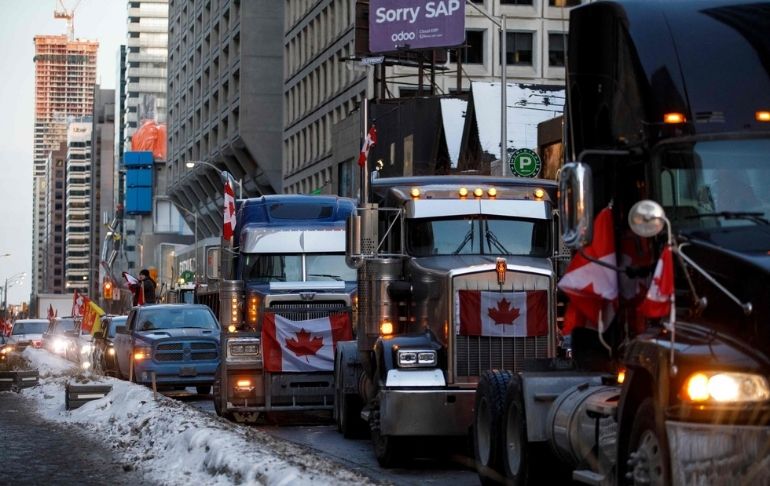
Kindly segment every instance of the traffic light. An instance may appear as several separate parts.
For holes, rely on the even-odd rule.
[[[113,285],[111,281],[107,280],[106,280],[103,285],[103,298],[106,300],[112,300],[113,294]]]

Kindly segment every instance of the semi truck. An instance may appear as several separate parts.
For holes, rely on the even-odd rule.
[[[590,484],[766,484],[770,479],[770,329],[767,325],[768,310],[770,178],[770,47],[766,29],[770,22],[770,2],[711,0],[684,2],[618,0],[595,2],[571,10],[567,56],[567,147],[571,161],[560,173],[560,211],[563,240],[590,265],[604,272],[620,291],[607,327],[577,327],[572,333],[571,362],[541,370],[488,371],[479,385],[476,414],[475,439],[480,476],[483,483],[536,484],[541,471],[562,469],[571,479]],[[662,305],[662,313],[643,313],[638,294],[621,291],[630,277],[641,283],[641,298]],[[609,236],[611,259],[599,260],[588,251]],[[598,221],[610,206],[609,224]]]
[[[222,359],[213,388],[215,409],[218,415],[253,424],[262,413],[282,411],[333,410],[334,398],[333,365],[335,343],[352,337],[352,308],[355,303],[356,273],[345,264],[345,221],[356,205],[352,199],[327,196],[290,195],[274,195],[238,201],[237,222],[232,249],[226,246],[222,250],[222,280],[198,291],[197,300],[218,307],[222,325],[221,352]]]
[[[336,418],[338,428],[348,437],[370,432],[377,461],[386,468],[405,460],[403,447],[416,437],[466,437],[473,421],[474,395],[479,378],[488,368],[519,370],[527,361],[557,356],[555,303],[556,265],[556,182],[538,179],[461,175],[375,178],[371,182],[371,198],[365,188],[359,207],[348,221],[346,251],[348,264],[358,269],[358,306],[355,340],[338,343],[335,360]]]

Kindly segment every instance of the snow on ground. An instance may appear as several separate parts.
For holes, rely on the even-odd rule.
[[[23,390],[24,395],[34,399],[39,413],[48,420],[75,425],[111,446],[128,468],[136,468],[149,479],[168,485],[204,484],[211,485],[248,484],[295,485],[312,484],[369,483],[368,479],[316,455],[308,449],[272,437],[256,429],[236,425],[159,394],[156,400],[151,390],[143,386],[80,371],[75,365],[44,350],[27,348],[23,354],[40,373],[40,386]],[[77,409],[69,411],[64,410],[64,388],[67,381],[80,384],[112,384],[112,391],[104,398],[89,402]]]

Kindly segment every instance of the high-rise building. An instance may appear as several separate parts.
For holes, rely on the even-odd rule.
[[[41,35],[34,37],[35,49],[35,92],[33,208],[32,289],[33,295],[42,292],[46,262],[42,254],[45,249],[44,241],[46,229],[46,200],[49,190],[46,184],[47,164],[50,152],[58,149],[61,143],[66,141],[68,120],[91,115],[93,107],[93,91],[96,80],[96,62],[98,41],[71,40],[65,35]]]
[[[41,257],[44,261],[44,271],[42,277],[42,292],[47,293],[62,293],[66,292],[64,278],[65,246],[64,228],[65,222],[66,200],[65,196],[66,188],[66,161],[67,151],[66,142],[61,142],[59,148],[50,152],[46,167],[46,173],[45,184],[49,191],[48,197],[46,199],[44,249],[41,253]]]
[[[123,115],[124,129],[124,142],[128,147],[132,136],[144,120],[154,120],[163,124],[166,120],[167,65],[168,55],[168,0],[128,0],[128,19],[127,30],[128,34],[125,57],[126,81],[125,89],[126,97]]]
[[[115,92],[111,89],[101,89],[97,84],[94,95],[94,108],[91,145],[92,153],[91,176],[90,225],[92,229],[90,241],[89,295],[95,298],[100,295],[100,286],[103,275],[101,263],[103,257],[109,258],[109,255],[102,255],[102,249],[107,238],[108,227],[115,213],[114,198],[115,189],[113,176],[115,163],[114,152]]]
[[[65,242],[65,279],[67,292],[77,290],[83,293],[88,292],[89,282],[90,248],[91,230],[91,194],[92,190],[91,177],[92,153],[92,119],[88,117],[78,121],[73,121],[68,125],[67,134],[66,181]]]
[[[242,180],[243,196],[277,192],[282,190],[281,153],[283,75],[282,70],[283,2],[278,0],[218,0],[202,1],[170,0],[169,5],[169,84],[168,101],[169,195],[173,201],[198,214],[198,229],[200,238],[222,234],[222,184],[215,171],[205,164],[189,169],[185,164],[193,162],[205,162],[233,174],[236,181]],[[193,225],[193,218],[187,215],[188,224]]]
[[[356,20],[355,5],[368,2],[344,0],[285,0],[284,69],[285,80],[283,106],[284,129],[283,138],[283,190],[292,193],[307,193],[318,190],[350,196],[357,181],[358,170],[355,161],[361,146],[361,130],[357,105],[363,97],[372,98],[383,93],[375,93],[371,81],[381,69],[362,65],[356,55],[356,34],[366,17]],[[386,97],[410,97],[419,95],[468,93],[473,81],[501,81],[501,37],[499,28],[475,7],[482,9],[498,21],[506,15],[506,72],[509,83],[557,86],[564,84],[565,41],[570,8],[589,0],[474,0],[465,6],[465,47],[449,49],[449,59],[435,73],[433,88],[427,69],[422,81],[422,93],[415,61],[385,68]]]

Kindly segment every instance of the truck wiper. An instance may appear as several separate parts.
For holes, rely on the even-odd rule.
[[[471,245],[473,245],[473,235],[474,229],[473,224],[466,234],[463,240],[458,247],[458,248],[452,253],[456,255],[459,254],[468,242],[471,242]]]
[[[486,232],[486,236],[488,244],[493,244],[503,254],[512,254],[504,246],[496,236],[491,230],[487,229]]]
[[[343,281],[343,280],[340,276],[336,275],[326,274],[307,274],[308,277],[323,277],[330,278],[334,279],[338,281]]]
[[[729,220],[736,219],[749,220],[759,224],[770,224],[770,221],[763,217],[764,213],[762,212],[742,212],[720,211],[721,212],[701,213],[688,216],[684,219],[698,219],[706,217],[713,217],[718,218],[720,217]]]

